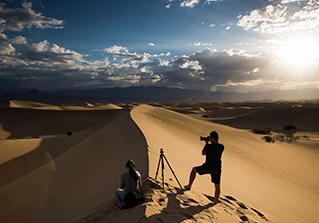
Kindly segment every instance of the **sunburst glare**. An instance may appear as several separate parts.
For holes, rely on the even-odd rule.
[[[296,66],[304,66],[318,62],[319,56],[319,46],[318,41],[310,37],[302,36],[297,36],[295,37],[287,39],[282,45],[281,45],[276,53],[279,58],[283,59],[283,60],[291,65]]]

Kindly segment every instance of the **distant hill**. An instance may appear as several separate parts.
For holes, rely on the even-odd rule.
[[[284,100],[307,99],[314,99],[319,98],[319,89],[308,89],[288,90],[282,91],[278,90],[274,91],[254,92],[248,93],[224,92],[213,92],[200,90],[182,89],[178,88],[158,87],[151,86],[147,87],[139,86],[141,87],[132,87],[122,88],[118,87],[83,90],[62,89],[51,91],[41,91],[37,89],[28,89],[21,93],[21,89],[16,92],[11,90],[11,91],[0,94],[0,103],[2,104],[10,100],[15,99],[30,100],[47,103],[72,103],[77,102],[79,98],[84,99],[86,98],[96,102],[131,102],[172,101],[195,101],[233,101],[256,100],[262,100],[266,99],[273,100]],[[2,88],[0,92],[4,92]]]

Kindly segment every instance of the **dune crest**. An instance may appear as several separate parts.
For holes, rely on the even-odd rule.
[[[35,109],[53,110],[62,110],[61,108],[57,106],[51,105],[35,102],[19,100],[11,100],[9,103],[9,107],[14,108],[18,108]]]

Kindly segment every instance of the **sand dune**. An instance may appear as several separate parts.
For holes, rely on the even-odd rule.
[[[51,110],[49,105],[45,106],[28,102],[14,102],[21,107],[0,107],[0,122],[2,126],[0,145],[1,158],[0,167],[0,222],[120,222],[124,221],[143,222],[196,222],[238,222],[242,221],[259,222],[271,221],[278,222],[316,222],[319,218],[319,177],[313,172],[319,169],[319,141],[301,139],[295,143],[278,142],[271,144],[262,141],[259,135],[254,134],[244,126],[246,122],[254,124],[266,114],[260,112],[274,112],[279,106],[274,103],[265,103],[257,109],[255,103],[237,104],[232,103],[201,104],[178,104],[173,108],[171,104],[137,105],[129,112],[114,105],[96,106],[83,110],[61,109]],[[222,188],[221,203],[213,206],[211,202],[214,190],[209,176],[198,176],[191,191],[178,190],[179,186],[167,165],[164,170],[165,191],[160,189],[161,173],[155,178],[161,147],[182,186],[186,185],[191,167],[204,163],[204,157],[200,155],[204,143],[199,140],[199,136],[206,136],[211,130],[217,130],[220,134],[220,140],[226,147],[223,157]],[[136,162],[138,170],[142,173],[146,200],[137,207],[129,210],[119,211],[115,206],[114,192],[119,185],[119,176],[125,169],[124,164],[130,158]],[[310,119],[317,120],[311,109],[295,112],[294,109],[309,109],[304,104],[300,107],[285,104],[287,116],[293,118],[295,114],[299,114],[300,121],[295,123],[304,126],[306,130],[316,130],[315,125],[310,123]],[[201,119],[201,113],[193,111],[210,112],[219,112],[220,118],[235,117],[228,120],[228,126]],[[278,125],[281,113],[275,111],[276,115],[265,116],[266,122]],[[39,137],[48,134],[60,134],[60,137],[48,138],[20,139],[25,136]],[[65,131],[73,131],[72,136],[67,136]],[[229,110],[225,114],[217,109],[225,109]],[[38,106],[49,109],[33,109]],[[14,135],[18,139],[7,139]],[[171,109],[180,110],[179,114]],[[169,109],[158,107],[162,105]]]
[[[222,142],[226,147],[223,160],[222,186],[223,194],[230,194],[251,205],[273,216],[279,222],[290,222],[315,221],[319,215],[318,209],[319,205],[318,193],[319,177],[312,172],[319,169],[318,161],[319,157],[317,142],[310,142],[306,140],[291,144],[285,143],[268,144],[261,141],[260,136],[253,134],[249,131],[236,129],[226,126],[198,120],[167,110],[143,105],[133,109],[132,116],[145,135],[149,146],[150,176],[154,177],[156,170],[156,165],[159,153],[159,148],[164,148],[165,153],[180,181],[186,184],[191,167],[202,163],[204,159],[200,154],[203,144],[199,139],[200,135],[206,135],[214,129],[220,132]],[[209,177],[198,177],[192,190],[213,195],[213,186],[209,181]],[[166,181],[170,182],[169,178],[174,179],[166,168]],[[303,205],[295,205],[301,203]]]
[[[54,110],[63,110],[58,106],[50,105],[41,103],[28,101],[18,100],[11,100],[6,106],[13,108],[20,108],[37,109]]]
[[[210,121],[221,124],[231,126],[236,128],[245,129],[262,128],[269,127],[274,131],[282,131],[283,126],[287,124],[293,124],[297,127],[298,131],[319,131],[319,107],[316,102],[311,103],[307,102],[274,102],[270,103],[260,102],[239,102],[233,103],[227,102],[229,103],[193,103],[192,106],[183,107],[183,104],[167,106],[167,108],[171,109],[180,113],[186,114],[192,117]],[[202,118],[203,115],[207,115],[209,117]]]
[[[24,156],[24,162],[38,162],[38,168],[30,173],[17,179],[9,184],[1,185],[0,196],[2,199],[0,200],[1,214],[0,218],[1,222],[67,222],[90,208],[98,205],[109,199],[114,197],[114,191],[117,187],[119,182],[119,174],[124,167],[125,162],[130,158],[134,159],[141,173],[146,177],[148,166],[145,139],[135,124],[130,118],[128,112],[107,125],[84,139],[53,160],[45,162],[44,153],[37,151],[31,156]],[[13,169],[17,172],[23,172],[23,166],[17,165],[15,160],[6,163],[8,168]],[[1,172],[2,179],[9,178],[13,174],[7,175],[6,171]]]

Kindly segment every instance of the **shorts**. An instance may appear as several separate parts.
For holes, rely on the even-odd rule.
[[[221,176],[221,169],[211,169],[206,167],[202,165],[203,166],[199,166],[195,167],[196,171],[199,175],[208,174],[212,175],[211,176],[211,179],[212,183],[220,185],[218,184],[220,184]]]

